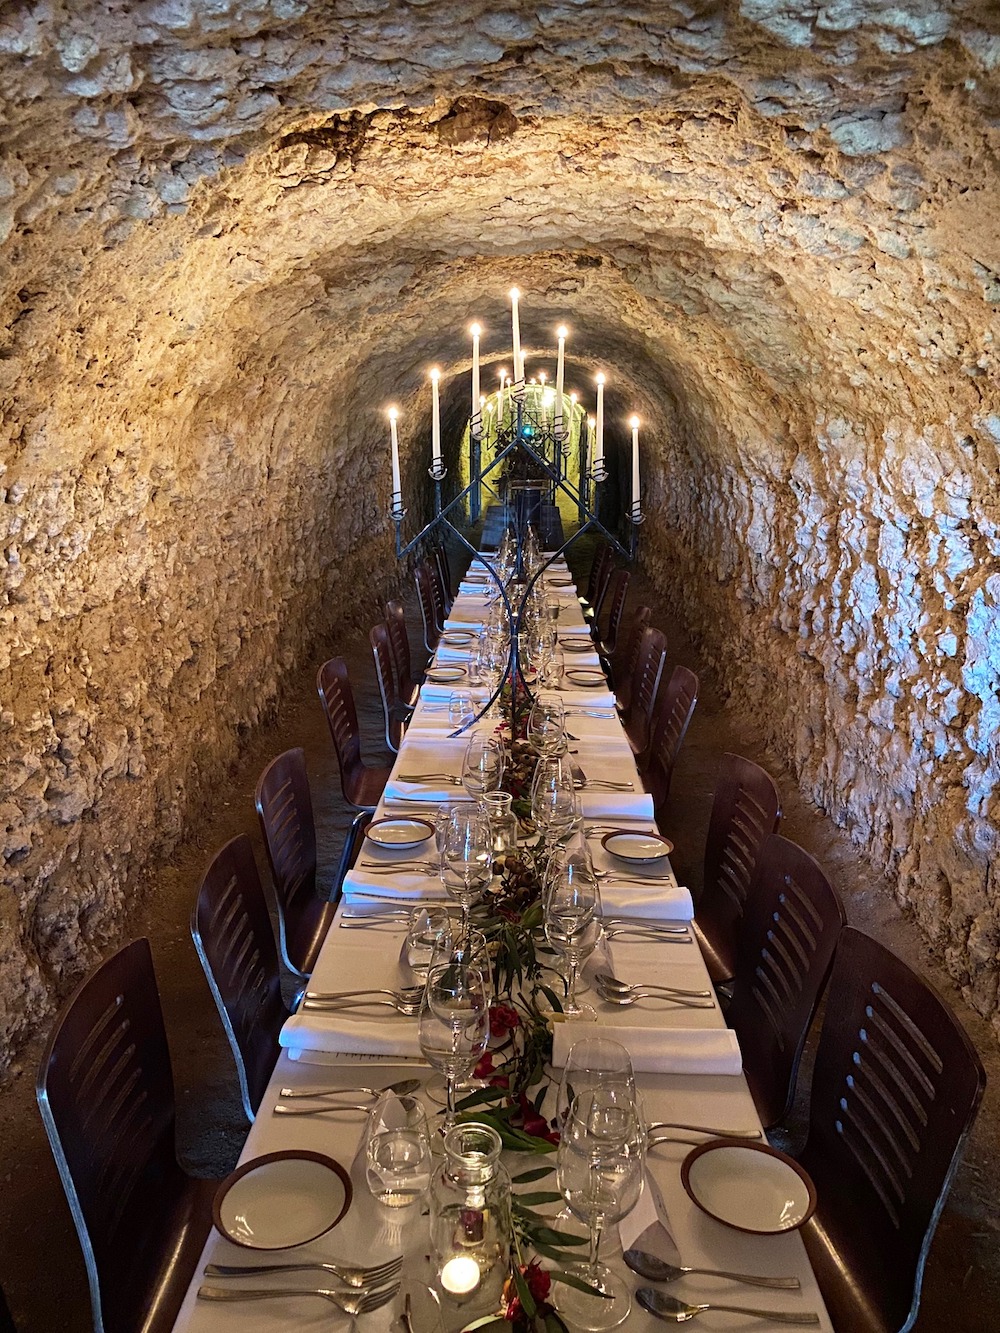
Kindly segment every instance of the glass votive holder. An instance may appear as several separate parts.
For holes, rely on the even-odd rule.
[[[384,1093],[376,1102],[369,1113],[365,1133],[366,1180],[370,1193],[380,1203],[391,1208],[408,1207],[423,1198],[429,1187],[433,1163],[427,1119],[422,1105],[413,1097]]]

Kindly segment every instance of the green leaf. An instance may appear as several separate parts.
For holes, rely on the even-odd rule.
[[[539,988],[555,1012],[559,1013],[563,1013],[563,1007],[561,1002],[550,986],[540,983]]]
[[[519,1201],[526,1205],[536,1206],[542,1204],[561,1201],[563,1197],[560,1191],[538,1191],[519,1195]]]
[[[572,1274],[559,1270],[550,1270],[550,1279],[591,1295],[610,1300],[614,1298],[612,1293],[608,1293]]]
[[[464,1326],[460,1333],[473,1333],[473,1330],[506,1330],[506,1333],[511,1333],[511,1323],[494,1315],[488,1315]]]
[[[518,1265],[514,1265],[511,1269],[519,1299],[526,1315],[530,1318],[534,1317],[537,1312],[537,1307]]]
[[[463,1110],[473,1106],[502,1101],[507,1095],[506,1089],[492,1087],[476,1090],[456,1102],[456,1110]]]
[[[512,1183],[517,1184],[529,1183],[541,1179],[546,1176],[553,1174],[554,1168],[550,1166],[529,1169],[511,1177]]]

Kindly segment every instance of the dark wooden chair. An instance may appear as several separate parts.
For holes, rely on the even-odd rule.
[[[387,747],[395,753],[399,751],[404,729],[403,725],[404,711],[397,693],[388,628],[381,622],[372,627],[369,635],[383,712],[385,739]]]
[[[277,951],[267,906],[249,838],[241,834],[224,845],[209,864],[202,879],[191,921],[192,937],[236,1061],[244,1110],[253,1121],[279,1053],[278,1034],[289,1014],[282,998]]]
[[[16,1327],[7,1302],[6,1297],[2,1289],[0,1289],[0,1333],[17,1333]]]
[[[699,678],[685,666],[676,666],[668,680],[660,684],[649,729],[651,738],[648,747],[639,757],[644,786],[653,797],[654,807],[659,819],[669,797],[674,767],[698,700]]]
[[[320,895],[317,877],[317,852],[313,809],[303,749],[293,748],[276,757],[262,773],[256,785],[255,802],[271,870],[278,915],[280,953],[285,966],[302,980],[309,976],[336,909],[330,900]]]
[[[430,565],[426,562],[421,562],[416,566],[414,574],[423,630],[423,639],[425,650],[433,656],[443,629],[444,621],[443,607],[439,607],[437,600],[436,581]]]
[[[781,816],[780,796],[772,779],[762,767],[738,755],[724,754],[716,786],[706,844],[702,892],[697,903],[694,927],[712,982],[717,985],[730,981],[736,969],[737,940],[741,929],[746,900],[760,849],[766,837],[777,831]]]
[[[89,975],[64,1005],[42,1054],[36,1085],[38,1104],[83,1250],[96,1333],[165,1333],[172,1328],[212,1224],[211,1206],[219,1180],[191,1178],[178,1164],[175,1145],[175,1096],[167,1041],[148,939],[139,939],[125,946]]]
[[[817,1187],[818,1208],[801,1233],[837,1333],[906,1333],[916,1322],[925,1262],[937,1222],[985,1087],[984,1068],[965,1031],[941,996],[885,947],[850,926],[841,933],[812,1080],[808,1137],[799,1159]]]
[[[611,683],[615,693],[619,711],[624,711],[629,705],[632,674],[634,670],[642,640],[642,633],[651,621],[651,608],[645,605],[638,607],[631,621],[627,635],[623,636],[619,633],[619,642],[609,660]]]
[[[631,574],[627,570],[619,569],[613,572],[609,587],[610,607],[607,628],[603,636],[597,634],[595,625],[595,636],[599,653],[605,659],[612,658],[616,650],[623,620]]]
[[[317,688],[326,716],[338,760],[343,798],[357,809],[374,811],[391,771],[388,766],[369,766],[361,756],[360,733],[355,702],[345,661],[335,656],[322,665],[317,676]]]
[[[761,1121],[767,1128],[783,1119],[792,1105],[797,1071],[806,1036],[831,966],[837,941],[847,918],[840,897],[817,862],[798,845],[778,835],[770,835],[762,845],[747,900],[745,916],[738,944],[732,997],[726,1013],[727,1023],[736,1031],[743,1058],[743,1069]]]
[[[642,757],[650,744],[652,733],[652,719],[665,663],[667,643],[662,632],[648,625],[643,631],[629,689],[629,701],[621,716],[624,729],[634,754]]]
[[[610,575],[612,560],[612,552],[609,544],[605,539],[600,539],[595,549],[589,573],[587,587],[584,595],[580,599],[585,611],[593,612],[594,607],[598,600],[602,589]]]
[[[390,600],[385,606],[385,621],[388,632],[395,676],[397,696],[404,707],[409,710],[415,705],[419,690],[419,682],[413,671],[409,637],[404,609],[400,601]]]
[[[450,612],[454,599],[450,568],[446,549],[443,543],[438,542],[432,546],[429,554],[438,587],[440,604],[445,617]]]

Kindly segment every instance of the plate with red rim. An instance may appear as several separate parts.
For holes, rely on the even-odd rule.
[[[560,638],[560,645],[564,651],[575,653],[594,653],[595,649],[592,641],[583,636]]]
[[[428,821],[415,817],[392,817],[372,821],[365,830],[365,837],[379,847],[388,850],[407,850],[415,847],[428,840],[434,833],[434,828]]]
[[[607,688],[607,680],[602,670],[598,668],[573,667],[565,669],[564,674],[567,680],[576,685],[583,688]]]
[[[629,862],[640,864],[656,862],[669,855],[674,845],[670,840],[655,832],[647,832],[625,829],[618,829],[605,834],[601,840],[602,847],[612,855]]]
[[[476,636],[472,631],[458,630],[450,630],[444,632],[441,637],[442,642],[450,646],[468,646]]]
[[[352,1204],[353,1189],[349,1173],[339,1162],[322,1154],[304,1150],[286,1150],[263,1155],[240,1166],[220,1184],[213,1202],[213,1220],[220,1233],[236,1245],[260,1251],[282,1250],[313,1241],[340,1224]]]
[[[467,672],[464,667],[454,666],[439,666],[426,670],[425,675],[427,680],[433,683],[454,683],[467,678]]]
[[[795,1160],[769,1145],[717,1138],[699,1145],[684,1160],[681,1166],[681,1181],[686,1192],[699,1209],[725,1225],[747,1233],[762,1235],[774,1235],[798,1229],[813,1215],[817,1200],[815,1187],[809,1176]]]

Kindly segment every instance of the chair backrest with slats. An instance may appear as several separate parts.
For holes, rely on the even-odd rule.
[[[816,1185],[819,1203],[803,1234],[834,1327],[860,1333],[894,1333],[911,1328],[917,1316],[924,1265],[937,1221],[985,1087],[985,1072],[975,1049],[951,1008],[933,988],[879,942],[852,928],[844,929],[838,949],[813,1074],[807,1141],[800,1159]]]
[[[446,550],[443,544],[439,542],[431,548],[430,555],[436,575],[440,598],[441,608],[445,615],[450,611],[454,597],[451,579],[451,574]]]
[[[378,623],[371,628],[369,637],[372,650],[379,691],[382,704],[386,744],[394,752],[398,752],[403,732],[400,716],[400,703],[397,693],[392,664],[392,655],[388,629],[384,623]]]
[[[778,831],[781,817],[780,795],[770,775],[760,766],[738,755],[724,754],[713,800],[706,845],[702,894],[698,900],[696,918],[714,981],[728,980],[735,973],[737,940],[741,929],[746,900],[759,853],[767,836]]]
[[[403,605],[398,600],[391,600],[385,604],[385,621],[388,632],[395,676],[397,695],[403,705],[412,704],[416,689],[416,682],[413,675],[409,637]]]
[[[816,861],[798,845],[779,835],[770,835],[761,848],[746,904],[745,918],[739,940],[732,998],[725,1017],[739,1039],[745,1074],[763,1125],[771,1126],[783,1118],[792,1104],[798,1065],[808,1029],[829,971],[846,914],[839,896]]]
[[[350,803],[355,804],[352,796],[363,777],[363,762],[360,745],[360,733],[355,702],[345,662],[341,657],[330,659],[320,667],[317,678],[317,689],[324,709],[339,765],[343,795]]]
[[[314,815],[303,749],[298,747],[277,756],[261,774],[256,787],[255,802],[271,870],[278,912],[280,948],[283,960],[289,969],[301,976],[307,974],[306,954],[311,951],[298,924],[310,913],[317,896],[317,857]]]
[[[434,654],[443,626],[443,618],[439,618],[438,608],[436,603],[435,582],[430,565],[422,561],[415,567],[415,581],[423,628],[424,646],[428,653]]]
[[[602,641],[601,647],[604,654],[610,656],[615,653],[624,615],[631,573],[623,569],[618,569],[612,574],[609,588],[610,608],[607,629]]]
[[[647,748],[651,737],[651,720],[664,668],[667,645],[665,635],[659,630],[649,626],[643,630],[636,662],[632,673],[628,704],[623,720],[625,730],[634,751],[638,755],[643,755]]]
[[[651,739],[645,756],[640,756],[644,785],[653,798],[654,808],[659,815],[669,796],[674,768],[685,736],[697,704],[699,688],[699,678],[685,666],[677,665],[666,682],[661,682],[650,725]]]
[[[125,946],[88,976],[64,1005],[41,1058],[36,1089],[39,1106],[84,1252],[95,1328],[100,1333],[124,1333],[139,1326],[147,1313],[140,1304],[148,1294],[149,1269],[170,1237],[165,1228],[187,1182],[175,1156],[175,1102],[170,1060],[149,942],[142,938]]]
[[[236,1060],[244,1108],[249,1119],[253,1120],[279,1053],[278,1035],[288,1013],[281,996],[278,958],[269,915],[249,838],[242,834],[224,845],[205,869],[191,921],[192,936]]]
[[[593,607],[597,600],[603,583],[606,579],[612,560],[611,548],[606,540],[601,540],[594,554],[589,574],[585,597],[589,606]]]
[[[652,613],[650,606],[640,605],[634,614],[627,635],[619,637],[619,642],[610,663],[613,685],[618,703],[622,709],[627,709],[630,701],[631,680],[641,645],[643,632],[649,625]]]

